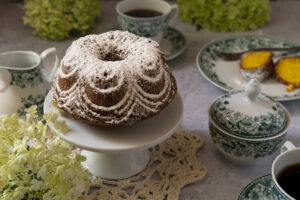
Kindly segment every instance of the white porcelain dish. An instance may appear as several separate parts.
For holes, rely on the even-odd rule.
[[[197,66],[202,75],[210,82],[219,88],[226,91],[239,90],[243,90],[247,82],[241,75],[239,71],[239,60],[235,61],[225,61],[214,52],[214,49],[221,51],[228,52],[240,52],[245,50],[258,48],[263,47],[287,47],[298,46],[297,44],[283,40],[271,38],[270,37],[258,36],[243,35],[241,36],[222,39],[214,41],[208,44],[201,49],[198,53],[196,60]],[[264,93],[278,101],[284,101],[298,99],[300,98],[300,89],[296,89],[290,92],[289,93],[286,89],[288,86],[278,81],[273,75],[265,80],[261,83],[261,87],[262,93]],[[300,52],[292,54],[287,54],[290,56],[300,56]],[[274,58],[275,63],[279,57],[275,55]]]

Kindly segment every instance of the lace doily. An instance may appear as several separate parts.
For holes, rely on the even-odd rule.
[[[148,165],[142,172],[135,176],[120,180],[108,180],[97,177],[93,177],[90,184],[91,192],[87,199],[92,200],[149,200],[147,199],[156,200],[178,200],[179,192],[183,186],[201,179],[206,175],[207,169],[197,161],[196,153],[203,144],[202,138],[198,136],[182,130],[178,130],[164,142],[150,149],[150,160]]]

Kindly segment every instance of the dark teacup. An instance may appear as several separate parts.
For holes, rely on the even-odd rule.
[[[300,173],[298,170],[300,169],[300,148],[296,148],[291,142],[287,141],[286,141],[282,147],[281,149],[281,153],[274,161],[272,165],[272,178],[275,188],[280,195],[281,199],[286,200],[291,200],[300,199],[300,193],[299,189],[300,179],[297,179],[297,175],[298,177]]]

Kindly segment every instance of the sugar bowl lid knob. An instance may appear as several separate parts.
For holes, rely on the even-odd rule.
[[[261,92],[260,82],[256,79],[253,79],[249,80],[245,87],[245,92],[247,96],[247,98],[251,101],[255,101],[258,96]]]

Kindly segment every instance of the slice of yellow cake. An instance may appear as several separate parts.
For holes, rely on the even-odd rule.
[[[278,79],[288,85],[287,90],[287,91],[291,91],[296,88],[299,88],[300,86],[300,57],[287,57],[279,59],[275,65],[275,73]]]
[[[273,69],[273,59],[272,61],[273,54],[270,52],[264,51],[260,51],[258,52],[251,52],[246,54],[242,56],[240,64],[240,72],[243,78],[247,80],[249,80],[255,78],[259,80],[259,81],[263,81],[266,78],[272,73]]]

